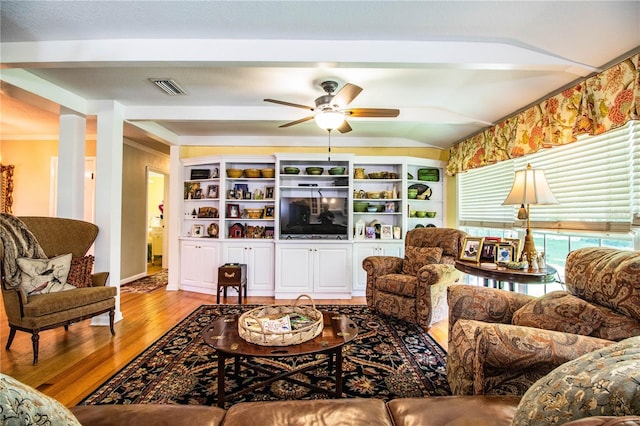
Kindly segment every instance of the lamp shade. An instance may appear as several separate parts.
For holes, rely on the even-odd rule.
[[[339,128],[344,121],[345,117],[344,112],[327,109],[325,110],[321,110],[316,113],[314,117],[316,124],[321,128],[325,130],[333,130]]]
[[[514,182],[510,192],[502,205],[545,205],[558,204],[557,200],[553,194],[548,184],[543,170],[539,169],[532,169],[530,163],[525,170],[516,171]]]

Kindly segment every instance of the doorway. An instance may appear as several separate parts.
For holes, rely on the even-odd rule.
[[[167,239],[165,223],[167,223],[167,218],[165,214],[164,201],[168,195],[166,184],[168,180],[167,174],[159,170],[147,167],[146,172],[147,192],[146,190],[147,206],[147,275],[152,275],[166,268],[167,260],[165,255],[166,251],[166,243]]]

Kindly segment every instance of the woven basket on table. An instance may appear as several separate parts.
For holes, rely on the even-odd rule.
[[[275,305],[265,306],[253,309],[241,315],[238,322],[238,331],[241,338],[250,343],[265,346],[286,346],[300,344],[312,339],[319,335],[323,329],[323,314],[315,308],[315,304],[310,296],[306,295],[300,295],[296,300],[293,306],[289,305]],[[263,329],[259,318],[283,316],[293,313],[297,313],[305,316],[311,319],[314,323],[295,330],[284,332],[273,332]],[[261,330],[257,331],[248,327],[246,323],[246,319],[252,319],[261,325]],[[311,306],[307,305],[299,305],[300,298],[308,298],[311,302]]]

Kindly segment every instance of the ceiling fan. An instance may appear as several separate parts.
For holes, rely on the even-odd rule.
[[[272,99],[264,99],[264,101],[299,108],[306,109],[314,112],[314,114],[279,126],[281,128],[287,127],[302,123],[313,119],[320,128],[330,131],[336,129],[342,133],[350,132],[352,128],[346,120],[347,117],[396,117],[400,114],[398,109],[364,108],[346,108],[363,89],[357,85],[346,83],[337,93],[333,94],[338,86],[337,82],[328,80],[321,83],[320,85],[326,94],[315,99],[315,107],[308,106],[289,102]]]

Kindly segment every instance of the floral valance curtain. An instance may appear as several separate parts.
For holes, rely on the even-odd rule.
[[[542,148],[574,142],[577,136],[586,133],[593,135],[600,134],[623,125],[629,121],[640,119],[640,52],[616,65],[583,81],[575,86],[547,99],[540,103],[483,131],[469,139],[459,143],[450,149],[450,158],[447,165],[447,174],[452,175],[467,170],[536,152]]]

